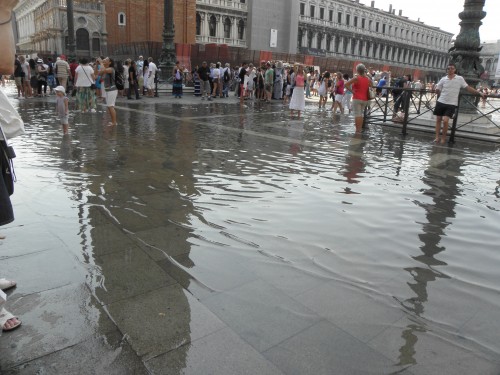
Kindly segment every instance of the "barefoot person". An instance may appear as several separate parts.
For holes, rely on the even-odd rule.
[[[445,143],[450,119],[453,119],[458,105],[458,100],[461,88],[465,88],[470,93],[486,97],[485,95],[467,84],[462,76],[457,75],[456,65],[453,63],[449,63],[447,67],[447,75],[439,81],[436,87],[436,92],[438,96],[436,106],[433,113],[436,117],[435,136],[434,142]],[[443,124],[443,128],[441,133],[441,121]]]
[[[345,85],[346,88],[353,93],[353,109],[355,120],[355,128],[357,133],[360,133],[362,130],[364,114],[364,111],[368,104],[369,100],[368,91],[372,84],[371,79],[367,77],[366,72],[366,67],[362,64],[358,64],[356,68],[357,75],[348,81]]]
[[[109,126],[113,126],[117,125],[115,105],[116,100],[118,92],[117,88],[115,84],[115,77],[114,60],[108,57],[106,57],[102,62],[102,66],[104,67],[100,72],[101,77],[101,81],[104,87],[106,100],[106,104],[111,120],[108,124]]]
[[[0,48],[2,52],[0,55],[0,75],[9,75],[14,74],[15,47],[12,23],[12,11],[19,0],[2,0],[0,3],[0,36]],[[0,147],[0,168],[3,170],[8,167],[4,151],[5,141],[2,134],[5,133],[7,140],[24,132],[24,126],[22,121],[3,91],[0,91],[0,105],[2,109],[0,113],[0,122],[3,132],[0,132],[0,137],[2,144]],[[3,307],[5,300],[3,291],[15,287],[17,283],[1,278],[0,281],[0,289],[2,289],[2,293],[0,293],[0,327],[4,332],[13,330],[21,325],[21,321]],[[12,222],[14,219],[13,211],[6,183],[4,180],[4,173],[0,173],[0,226]]]

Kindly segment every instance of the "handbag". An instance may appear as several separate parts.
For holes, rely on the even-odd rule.
[[[84,68],[82,66],[82,69],[89,80],[90,81],[91,81],[91,86],[89,87],[93,90],[97,89],[96,88],[95,82],[92,82],[90,79]]]
[[[8,145],[6,137],[2,127],[0,125],[0,132],[4,139],[0,141],[0,162],[2,177],[7,191],[9,196],[13,194],[14,190],[14,183],[16,180],[12,159],[16,157],[13,147]]]
[[[374,100],[376,97],[376,90],[372,87],[368,87],[368,99],[370,100]]]

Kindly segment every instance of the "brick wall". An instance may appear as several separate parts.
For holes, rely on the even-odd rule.
[[[144,42],[162,42],[164,6],[164,0],[104,0],[106,8],[106,24],[108,35],[107,41],[109,45],[115,45],[123,43]],[[191,44],[195,43],[196,20],[196,0],[174,0],[174,10],[175,42]],[[126,25],[122,26],[118,25],[118,14],[123,11],[126,16]]]
[[[175,36],[175,43],[190,44],[194,44],[196,41],[195,33],[196,33],[196,0],[174,0],[174,14]]]

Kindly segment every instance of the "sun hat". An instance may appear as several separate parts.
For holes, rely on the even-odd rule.
[[[37,61],[37,63],[43,63],[43,61],[40,57]]]
[[[54,88],[54,92],[55,90],[56,92],[59,91],[63,93],[64,95],[65,93],[65,88],[62,86],[56,86],[58,87]]]

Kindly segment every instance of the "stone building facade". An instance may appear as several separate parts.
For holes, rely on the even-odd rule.
[[[248,6],[247,1],[253,0],[196,0],[196,26],[195,30],[196,38],[196,43],[203,44],[225,44],[229,46],[243,47],[247,47]]]
[[[443,31],[436,27],[429,26],[419,21],[414,21],[402,15],[401,9],[396,16],[396,10],[391,7],[386,11],[375,8],[375,1],[371,1],[371,6],[363,5],[357,0],[300,0],[298,30],[298,48],[300,53],[332,57],[341,56],[364,61],[368,63],[386,62],[392,65],[408,65],[427,71],[432,70],[444,72],[445,66],[449,61],[448,51],[450,47],[453,34]]]
[[[60,54],[68,54],[67,45],[68,29],[66,0],[21,0],[14,9],[18,39],[17,48],[18,52],[27,55],[56,56]],[[76,56],[91,56],[105,53],[107,42],[106,19],[106,10],[104,4],[97,0],[80,1],[74,0],[74,19],[76,52]]]

